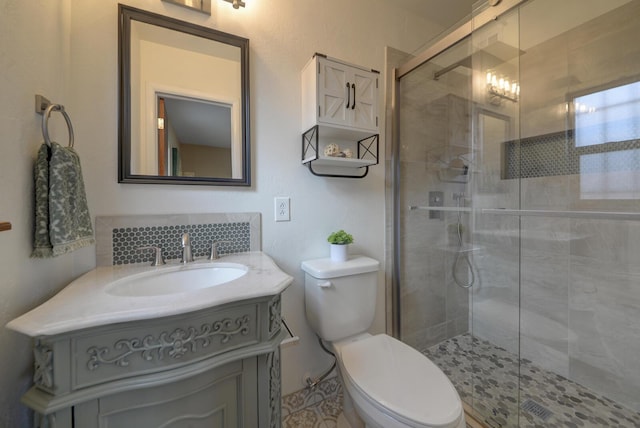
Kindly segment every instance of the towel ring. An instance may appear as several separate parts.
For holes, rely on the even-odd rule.
[[[68,129],[69,139],[68,147],[74,147],[74,134],[72,124],[69,115],[65,112],[64,106],[57,104],[51,104],[46,107],[43,114],[42,125],[42,131],[45,141],[47,145],[51,146],[51,142],[48,131],[48,122],[50,115],[52,111],[59,111],[63,116],[67,124]]]

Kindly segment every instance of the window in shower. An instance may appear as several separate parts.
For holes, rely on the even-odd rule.
[[[640,82],[634,82],[629,84],[618,86],[574,98],[576,147],[580,147],[639,139],[640,135]]]
[[[580,191],[581,199],[601,200],[606,199],[637,199],[640,192],[640,82],[634,82],[604,89],[574,98],[573,102],[575,129],[575,151],[579,157]]]

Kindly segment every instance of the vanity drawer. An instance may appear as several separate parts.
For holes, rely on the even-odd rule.
[[[260,342],[259,315],[259,305],[254,303],[206,310],[198,313],[114,326],[104,331],[89,331],[83,335],[77,335],[70,340],[71,354],[71,369],[70,390],[77,390],[101,383],[176,368]]]

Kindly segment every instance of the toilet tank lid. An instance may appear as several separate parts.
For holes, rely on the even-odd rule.
[[[333,261],[329,258],[315,259],[302,262],[301,266],[303,271],[315,278],[324,279],[340,277],[377,271],[379,268],[379,263],[377,260],[363,256],[351,256],[346,262],[337,262]]]

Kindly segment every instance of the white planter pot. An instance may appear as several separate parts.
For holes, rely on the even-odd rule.
[[[344,262],[348,260],[348,245],[344,245],[330,244],[330,250],[331,260],[335,262]]]

